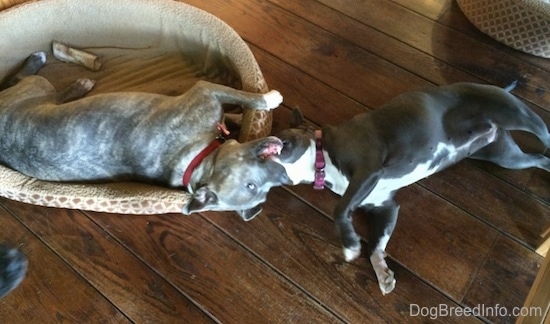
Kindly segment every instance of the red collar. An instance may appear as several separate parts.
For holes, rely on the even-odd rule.
[[[191,178],[193,172],[200,163],[211,153],[215,150],[222,144],[226,141],[224,135],[228,135],[229,131],[225,127],[225,126],[218,122],[217,127],[221,134],[217,137],[194,158],[188,166],[186,170],[183,175],[182,181],[185,188],[187,188],[190,182]]]
[[[324,154],[322,148],[322,130],[316,130],[315,133],[316,152],[315,165],[315,175],[314,180],[313,189],[320,190],[324,189],[325,179],[325,163]]]

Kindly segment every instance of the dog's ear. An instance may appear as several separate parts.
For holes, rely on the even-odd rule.
[[[205,210],[209,206],[213,205],[217,203],[218,199],[215,193],[206,187],[202,187],[195,191],[191,200],[185,207],[184,205],[183,213],[187,215],[196,212]]]
[[[305,119],[299,107],[295,107],[292,112],[292,115],[290,123],[290,127],[292,128],[296,128],[307,127]]]

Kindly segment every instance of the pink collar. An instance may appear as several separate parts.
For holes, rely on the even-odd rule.
[[[320,190],[324,189],[325,179],[325,163],[324,154],[322,148],[322,130],[316,130],[315,133],[316,155],[315,160],[315,174],[313,188],[316,190]]]
[[[216,150],[219,146],[225,142],[225,136],[229,134],[229,132],[223,124],[218,123],[216,128],[220,131],[220,135],[218,136],[194,158],[188,166],[182,178],[183,185],[186,189],[190,183],[191,177],[193,172],[200,163],[211,153]]]

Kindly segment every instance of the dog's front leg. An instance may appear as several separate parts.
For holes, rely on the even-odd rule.
[[[385,295],[389,293],[394,289],[396,282],[393,271],[390,270],[385,260],[386,255],[385,250],[391,236],[395,227],[398,215],[399,206],[394,200],[390,200],[380,207],[365,209],[368,214],[369,220],[369,237],[367,247],[367,251],[378,281],[381,292]]]
[[[352,221],[352,214],[368,196],[378,181],[378,176],[372,175],[366,180],[361,177],[354,181],[352,180],[341,199],[337,203],[334,214],[334,218],[335,224],[340,236],[343,246],[343,251],[346,262],[349,262],[355,259],[360,255],[361,247],[360,238],[355,232]]]
[[[59,104],[65,103],[79,99],[85,96],[89,92],[91,91],[95,84],[95,81],[86,78],[82,78],[75,81],[69,87],[58,93],[57,102]]]
[[[24,78],[29,76],[34,75],[45,65],[46,61],[46,52],[35,52],[28,57],[21,67],[16,70],[11,74],[7,76],[5,80],[0,83],[0,91],[13,86],[19,82]]]

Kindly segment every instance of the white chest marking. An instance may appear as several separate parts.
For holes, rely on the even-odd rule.
[[[310,146],[305,152],[298,160],[293,163],[285,163],[279,162],[284,168],[293,186],[304,182],[309,183],[313,183],[315,170],[314,166],[315,160],[315,142],[311,140]]]
[[[381,206],[384,202],[391,198],[394,192],[399,189],[407,186],[429,176],[438,171],[440,167],[455,163],[455,159],[460,155],[461,151],[467,150],[469,143],[458,148],[452,145],[443,143],[439,143],[432,157],[426,161],[417,165],[411,172],[396,178],[383,178],[378,181],[369,195],[360,205],[373,205],[377,207]],[[299,160],[291,164],[287,163],[283,164],[289,177],[294,185],[305,182],[312,183],[314,179],[315,146],[312,140],[312,144]],[[327,152],[324,153],[326,164],[325,170],[327,182],[332,184],[331,190],[339,195],[343,195],[349,184],[349,179],[338,169],[333,164]],[[444,154],[437,165],[434,165],[435,158],[439,157]]]
[[[417,165],[416,168],[409,173],[397,178],[384,178],[379,180],[367,198],[362,203],[362,205],[367,205],[371,204],[377,207],[381,206],[386,201],[391,198],[394,192],[399,189],[405,187],[429,176],[440,170],[440,167],[455,163],[455,160],[462,149],[466,149],[466,146],[458,149],[455,146],[443,143],[439,143],[431,159],[423,163]],[[439,164],[434,165],[434,159],[441,154],[447,154],[439,160]]]
[[[411,172],[399,178],[384,178],[379,180],[367,198],[363,200],[362,205],[373,205],[377,207],[392,197],[393,193],[398,189],[405,187],[434,173],[437,171],[437,167],[431,167],[433,161],[427,161],[427,162],[420,164]]]
[[[378,181],[369,195],[360,205],[373,205],[377,207],[381,206],[384,202],[391,198],[394,192],[399,189],[407,186],[431,175],[439,170],[440,166],[448,164],[449,162],[453,163],[459,152],[454,146],[442,143],[439,143],[432,158],[423,163],[417,165],[411,172],[396,178],[383,178]],[[342,196],[349,185],[349,180],[338,170],[330,163],[330,159],[327,159],[327,181],[333,184],[332,191]],[[433,166],[434,158],[445,152],[446,156],[440,160],[440,164]]]

